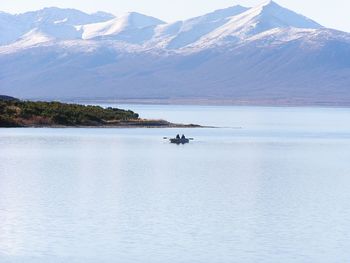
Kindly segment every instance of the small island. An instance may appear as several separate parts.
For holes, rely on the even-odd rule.
[[[76,104],[72,104],[57,102],[29,101],[25,101],[6,96],[0,96],[0,127],[61,127],[121,127],[125,128],[129,127],[150,128],[188,128],[201,127],[198,125],[190,124],[188,125],[171,123],[164,120],[153,120],[141,119],[138,114],[132,111],[115,108],[105,108],[98,106]]]

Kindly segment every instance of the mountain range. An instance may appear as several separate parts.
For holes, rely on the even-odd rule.
[[[131,99],[146,100],[215,101],[246,104],[350,105],[350,34],[325,27],[310,19],[285,8],[272,1],[268,1],[251,8],[239,6],[218,10],[202,16],[172,23],[167,23],[156,18],[133,12],[118,17],[104,12],[89,14],[72,9],[47,8],[37,11],[14,15],[0,12],[0,93],[26,99],[83,99],[124,100]]]

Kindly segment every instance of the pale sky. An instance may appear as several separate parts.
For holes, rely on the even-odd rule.
[[[238,4],[245,6],[253,6],[265,1],[263,0],[176,0],[172,1],[162,0],[1,0],[0,10],[12,13],[18,13],[40,9],[44,7],[49,7],[54,6],[68,8],[75,8],[90,13],[100,10],[109,12],[117,15],[125,12],[134,11],[153,16],[168,22],[171,22],[197,16],[214,10],[231,6]],[[324,26],[350,32],[350,0],[276,0],[276,2],[283,6],[293,10],[315,20]]]

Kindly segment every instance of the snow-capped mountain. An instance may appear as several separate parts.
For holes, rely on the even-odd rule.
[[[218,40],[223,41],[227,40],[228,42],[244,40],[248,37],[252,36],[277,28],[299,28],[318,29],[322,27],[321,25],[303,16],[282,7],[272,1],[269,1],[250,9],[247,11],[231,18],[228,22],[214,30],[212,32],[201,39],[201,45],[211,43],[215,44]]]
[[[83,98],[92,98],[185,99],[228,100],[233,102],[248,103],[337,104],[350,105],[350,33],[325,28],[316,22],[282,7],[272,0],[251,8],[236,6],[216,11],[196,18],[170,23],[138,13],[130,13],[117,17],[102,12],[90,15],[76,10],[51,8],[19,15],[0,13],[0,93],[23,98],[53,98],[60,99]]]
[[[15,14],[15,15],[4,13],[5,12],[0,13],[0,45],[10,44],[19,40],[30,32],[35,31],[47,36],[48,38],[69,39],[74,39],[81,38],[81,34],[76,28],[76,26],[81,25],[106,21],[114,18],[114,16],[110,14],[102,12],[91,14],[87,14],[78,10],[72,9],[63,9],[52,7],[50,8],[45,8],[41,10],[22,14]]]
[[[197,46],[201,47],[215,45],[225,42],[231,43],[238,42],[267,31],[278,28],[295,28],[318,29],[323,28],[319,24],[303,16],[282,7],[271,0],[253,8],[238,6],[223,9],[198,17],[168,24],[156,18],[133,12],[117,17],[102,12],[90,15],[74,9],[47,8],[37,11],[13,16],[3,13],[3,20],[11,22],[3,23],[6,32],[0,35],[0,43],[7,43],[22,40],[23,36],[27,37],[29,32],[37,32],[41,35],[45,35],[48,39],[71,40],[112,40],[129,44],[136,44],[148,48],[162,48],[173,50]],[[11,32],[17,32],[12,38],[7,36],[11,30],[6,30],[9,26],[17,28]]]

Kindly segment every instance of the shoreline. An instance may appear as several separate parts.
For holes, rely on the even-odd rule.
[[[192,124],[177,124],[169,123],[169,125],[155,125],[139,124],[141,125],[136,124],[132,124],[110,125],[103,125],[89,126],[79,125],[75,126],[63,125],[40,125],[18,126],[0,126],[0,129],[27,129],[31,128],[36,129],[70,129],[68,128],[81,129],[86,128],[91,129],[95,128],[100,129],[114,129],[118,128],[123,129],[139,129],[143,128],[150,129],[158,129],[156,128],[163,129],[170,129],[181,128],[185,129],[194,128],[216,128],[214,127],[208,126],[204,126]]]
[[[161,119],[144,119],[139,117],[139,114],[129,110],[125,110],[117,108],[96,106],[92,105],[74,104],[63,103],[55,101],[48,102],[42,101],[23,101],[10,97],[0,96],[0,128],[199,128],[202,126],[195,124],[182,124],[174,123]]]
[[[11,129],[23,129],[30,128],[41,129],[39,128],[65,129],[72,128],[76,129],[87,128],[112,129],[118,128],[122,129],[135,128],[135,129],[140,128],[145,128],[149,129],[156,128],[182,128],[186,129],[191,128],[216,128],[209,126],[203,126],[195,124],[183,124],[173,123],[163,120],[142,120],[140,121],[124,121],[116,123],[96,125],[50,125],[38,124],[19,126],[0,126],[0,128]]]

